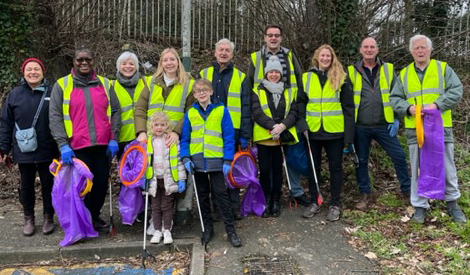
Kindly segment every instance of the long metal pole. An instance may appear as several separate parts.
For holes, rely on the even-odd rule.
[[[182,29],[181,33],[182,37],[182,42],[183,54],[182,61],[186,72],[190,72],[191,68],[191,4],[191,0],[183,0],[182,5]]]

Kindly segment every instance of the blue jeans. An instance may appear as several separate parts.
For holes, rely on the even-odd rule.
[[[368,171],[368,162],[370,147],[372,139],[376,140],[382,147],[386,151],[387,155],[391,158],[394,165],[397,177],[400,183],[402,192],[410,192],[410,179],[404,151],[399,142],[397,137],[391,137],[387,128],[388,125],[373,127],[364,127],[356,125],[355,134],[355,147],[359,160],[359,166],[356,170],[356,176],[360,193],[371,194],[370,181]]]

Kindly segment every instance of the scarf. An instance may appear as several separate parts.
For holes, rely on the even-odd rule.
[[[262,83],[266,89],[268,91],[272,94],[275,107],[276,108],[278,107],[281,97],[282,94],[284,90],[284,82],[281,81],[277,83],[271,82],[265,79],[261,81],[263,82]]]
[[[138,85],[137,84],[139,80],[141,75],[140,72],[136,71],[133,76],[129,78],[125,77],[118,71],[116,74],[117,81],[124,87],[127,88],[133,88]]]

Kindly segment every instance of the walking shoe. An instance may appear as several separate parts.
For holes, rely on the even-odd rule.
[[[453,218],[454,222],[461,223],[466,223],[467,221],[465,215],[459,206],[458,207],[457,201],[450,201],[446,203],[447,205],[447,211],[449,215]]]
[[[110,232],[110,225],[108,224],[103,220],[99,217],[95,218],[97,219],[93,219],[93,226],[94,228],[97,232],[106,234]]]
[[[417,223],[422,224],[423,224],[425,219],[425,215],[426,209],[421,207],[415,207],[415,212],[412,217],[411,220]]]
[[[262,218],[269,218],[271,214],[270,210],[269,212],[269,207],[266,207],[266,208],[262,214]]]
[[[240,209],[238,208],[232,208],[232,212],[233,214],[234,220],[241,220],[244,218],[241,215]]]
[[[327,221],[335,221],[339,220],[340,216],[340,208],[337,206],[330,206],[329,209],[327,216]]]
[[[370,201],[370,194],[364,193],[362,193],[358,203],[355,206],[355,208],[362,211],[366,210],[367,207]]]
[[[311,218],[316,214],[320,212],[320,206],[318,204],[314,203],[313,203],[305,209],[302,215],[305,218]]]
[[[155,230],[153,234],[153,236],[150,241],[152,244],[156,244],[160,243],[160,242],[162,238],[162,232],[159,230]]]
[[[48,235],[52,233],[54,233],[53,232],[55,228],[53,217],[53,214],[44,214],[43,226],[42,231],[44,235]]]
[[[242,242],[240,238],[235,232],[230,232],[232,233],[228,233],[228,240],[233,247],[238,247],[242,246]]]
[[[153,223],[153,219],[150,219],[149,224],[150,224],[147,229],[147,235],[148,235],[152,236],[155,232],[154,224]]]
[[[168,230],[164,230],[163,233],[163,240],[164,238],[163,243],[166,244],[172,244],[173,242],[173,240],[171,232]]]
[[[273,202],[272,212],[272,216],[275,217],[279,217],[281,213],[280,212],[280,204],[278,200],[277,202]]]
[[[304,206],[309,206],[310,204],[310,199],[304,194],[303,194],[300,196],[292,198],[297,202],[297,204]]]
[[[23,231],[23,235],[26,236],[32,236],[35,232],[35,219],[34,215],[27,215],[29,216],[24,216],[25,224],[24,222]]]
[[[207,244],[211,239],[214,235],[214,231],[213,228],[207,229],[209,228],[205,228],[205,230],[202,234],[201,238],[202,244]]]

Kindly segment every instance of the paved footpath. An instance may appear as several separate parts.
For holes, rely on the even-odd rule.
[[[283,205],[281,217],[266,219],[250,216],[236,223],[237,230],[243,241],[242,248],[233,248],[227,241],[222,221],[215,223],[215,236],[205,249],[206,265],[205,274],[212,275],[251,274],[274,274],[272,273],[256,273],[254,267],[247,265],[248,261],[255,259],[254,265],[263,265],[264,271],[292,265],[294,269],[304,275],[329,274],[337,275],[342,274],[379,274],[379,268],[358,252],[348,245],[347,240],[343,235],[345,224],[340,221],[332,223],[326,222],[326,206],[319,215],[311,219],[302,219],[301,214],[304,207],[292,210]],[[20,261],[24,255],[35,261],[46,261],[60,254],[80,258],[106,252],[107,257],[121,257],[123,251],[134,256],[140,256],[143,227],[141,222],[132,227],[121,225],[119,219],[119,213],[116,208],[115,219],[117,235],[112,239],[105,235],[75,244],[65,249],[59,250],[58,244],[63,237],[63,231],[59,229],[49,236],[45,236],[40,233],[42,222],[41,215],[37,211],[37,233],[31,237],[21,236],[23,220],[20,204],[13,206],[0,205],[0,263],[0,270],[2,270],[2,260],[16,258]],[[175,227],[173,232],[177,249],[186,249],[199,256],[197,263],[202,266],[203,247],[199,245],[200,229],[199,219],[195,219],[191,226]],[[154,252],[169,250],[169,246],[149,244],[149,248]],[[108,206],[104,205],[102,218],[108,221]],[[203,275],[202,269],[194,267],[195,275]],[[8,274],[29,274],[12,272]],[[17,253],[9,256],[9,251]],[[39,204],[35,209],[42,209]],[[143,272],[131,274],[147,274]]]

